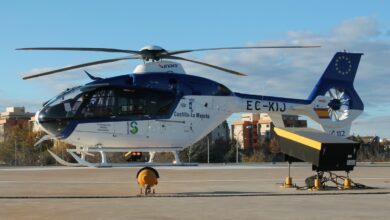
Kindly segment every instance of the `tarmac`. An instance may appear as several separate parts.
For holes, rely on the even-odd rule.
[[[149,196],[140,196],[135,176],[140,167],[114,168],[80,168],[58,167],[0,167],[0,220],[18,219],[133,219],[270,219],[390,219],[390,164],[360,164],[349,174],[352,181],[363,184],[372,188],[343,190],[337,188],[330,182],[324,190],[288,189],[279,187],[288,173],[287,164],[266,164],[226,165],[202,165],[190,167],[177,167],[163,166],[155,167],[160,173],[159,183],[156,188],[156,194]],[[305,186],[305,178],[314,175],[310,165],[298,163],[292,165],[291,172],[293,183],[299,186]],[[340,175],[346,175],[342,172],[336,173]]]

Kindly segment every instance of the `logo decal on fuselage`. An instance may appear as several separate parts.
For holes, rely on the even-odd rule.
[[[342,75],[347,75],[351,72],[352,68],[352,64],[348,57],[346,56],[340,56],[336,58],[335,64],[335,68],[338,73]]]
[[[160,68],[166,69],[167,68],[177,68],[178,66],[178,64],[158,64]]]
[[[127,122],[127,130],[128,132],[126,133],[131,134],[136,134],[138,131],[138,126],[137,128],[138,123],[135,121],[130,121],[132,122]]]
[[[176,117],[192,118],[209,119],[210,119],[210,115],[206,113],[196,113],[190,112],[192,113],[184,112],[177,112],[175,111],[173,115]]]

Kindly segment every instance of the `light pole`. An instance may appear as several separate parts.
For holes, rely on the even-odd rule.
[[[15,138],[14,145],[14,166],[18,165],[17,164],[17,142]]]
[[[239,148],[238,144],[239,145],[237,141],[236,148],[236,164],[238,164],[238,146]]]
[[[207,163],[209,164],[210,161],[209,160],[210,149],[209,148],[209,136],[207,136]]]
[[[191,163],[191,148],[192,144],[191,146],[190,144],[188,154],[189,159],[189,163]]]
[[[242,135],[243,129],[237,134],[236,147],[236,164],[238,164],[238,154],[239,142],[240,132]],[[244,138],[243,139],[244,141]]]

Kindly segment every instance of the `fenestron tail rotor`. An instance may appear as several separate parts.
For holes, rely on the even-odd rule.
[[[338,88],[330,88],[325,95],[332,98],[328,105],[329,106],[328,113],[329,111],[329,116],[332,121],[341,121],[347,119],[349,115],[350,105],[351,99],[349,95],[343,90]]]
[[[192,52],[206,51],[225,50],[259,49],[278,49],[311,48],[315,48],[320,46],[263,46],[241,47],[233,47],[211,48],[194,49],[182,50],[174,50],[168,51],[158,46],[151,45],[142,48],[138,51],[134,50],[128,50],[109,48],[101,48],[79,47],[43,47],[21,48],[15,50],[48,50],[71,51],[85,51],[100,52],[119,53],[123,53],[132,54],[132,56],[128,56],[102,60],[75,65],[68,67],[53,70],[37,74],[27,76],[22,79],[29,79],[52,74],[65,71],[91,66],[131,59],[141,59],[147,61],[158,61],[164,59],[180,60],[194,63],[216,69],[232,74],[243,76],[247,75],[240,72],[225,68],[191,59],[175,56],[175,55]]]

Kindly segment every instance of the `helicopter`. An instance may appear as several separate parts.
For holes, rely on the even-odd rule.
[[[362,53],[337,52],[332,59],[307,99],[298,99],[249,94],[234,92],[224,85],[208,78],[187,74],[182,65],[168,60],[191,62],[243,77],[247,74],[211,64],[177,56],[184,53],[203,51],[288,48],[311,48],[319,46],[285,46],[233,47],[178,50],[167,50],[158,46],[150,45],[138,50],[128,50],[108,48],[66,47],[46,47],[20,48],[16,50],[88,51],[131,54],[126,56],[80,64],[24,77],[23,79],[31,79],[70,70],[124,60],[139,59],[145,61],[134,69],[133,73],[106,78],[97,77],[85,72],[92,81],[84,85],[77,86],[66,90],[44,103],[42,107],[36,114],[35,120],[41,129],[47,133],[36,145],[48,139],[57,139],[76,146],[76,149],[68,150],[78,163],[87,166],[94,166],[85,160],[85,156],[92,152],[100,152],[102,159],[101,165],[106,163],[105,152],[125,152],[129,151],[150,152],[151,162],[155,152],[174,152],[176,162],[180,163],[177,152],[199,140],[234,113],[268,113],[276,127],[285,127],[281,115],[305,115],[321,125],[323,131],[339,137],[348,137],[351,124],[364,110],[364,105],[354,88],[353,84]],[[71,165],[58,157],[50,152],[58,161],[65,165]]]

